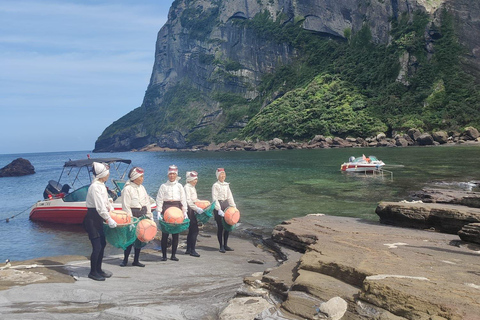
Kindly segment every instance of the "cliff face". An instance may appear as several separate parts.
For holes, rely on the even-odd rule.
[[[158,34],[154,64],[150,82],[142,105],[107,128],[97,141],[94,151],[123,151],[142,148],[150,144],[156,144],[161,147],[184,148],[189,142],[189,137],[210,136],[220,127],[226,132],[244,127],[249,117],[234,121],[232,115],[261,94],[258,88],[262,77],[296,61],[301,55],[291,44],[279,42],[265,36],[257,29],[245,26],[245,22],[263,15],[282,24],[294,23],[309,31],[344,42],[349,33],[354,34],[366,24],[370,29],[373,43],[388,44],[390,40],[391,21],[404,13],[411,16],[414,11],[428,12],[435,19],[436,12],[443,5],[455,15],[461,42],[468,48],[467,68],[476,75],[480,74],[480,62],[476,55],[480,49],[480,38],[476,36],[480,31],[480,4],[474,0],[384,0],[225,0],[175,0],[170,10],[168,20]],[[273,101],[277,96],[263,97],[263,105]],[[409,57],[404,57],[406,69]]]

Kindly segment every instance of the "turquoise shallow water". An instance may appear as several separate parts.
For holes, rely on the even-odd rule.
[[[408,199],[409,192],[419,190],[425,186],[467,188],[469,181],[480,180],[477,166],[480,155],[480,146],[454,146],[448,147],[374,148],[298,150],[259,152],[153,152],[94,154],[91,157],[121,157],[131,159],[135,165],[143,167],[146,171],[144,186],[155,199],[158,188],[166,179],[168,165],[177,164],[183,183],[186,170],[195,170],[200,174],[197,189],[200,198],[211,200],[211,187],[215,180],[215,168],[224,166],[238,207],[242,214],[242,222],[269,229],[286,219],[311,213],[321,213],[377,220],[375,209],[379,201]],[[0,155],[0,168],[19,157],[27,158],[36,169],[36,174],[24,177],[0,178],[0,232],[3,242],[0,248],[0,262],[6,259],[21,260],[39,257],[69,254],[90,254],[90,246],[85,234],[80,226],[47,225],[30,221],[28,215],[30,206],[42,197],[43,191],[49,179],[58,180],[64,161],[85,158],[88,151],[70,152]],[[386,169],[393,171],[393,181],[388,174],[383,179],[339,172],[340,165],[351,156],[359,156],[363,154],[376,156],[387,164]],[[7,224],[4,219],[26,210]],[[109,246],[112,253],[118,250]]]

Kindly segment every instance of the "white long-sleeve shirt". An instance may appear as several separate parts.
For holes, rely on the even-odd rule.
[[[109,200],[108,193],[105,184],[97,179],[95,178],[88,189],[86,200],[86,204],[87,208],[95,208],[100,216],[106,221],[110,217],[109,212],[115,209]]]
[[[180,201],[182,205],[182,210],[185,216],[187,212],[187,205],[185,193],[183,186],[177,180],[174,182],[168,181],[160,186],[156,197],[157,211],[161,213],[163,206],[164,201]]]
[[[186,200],[188,207],[189,207],[193,210],[196,211],[200,208],[194,203],[197,202],[199,200],[197,194],[195,186],[189,183],[186,183],[184,187],[185,192],[186,196]]]
[[[145,206],[147,210],[146,216],[151,219],[154,219],[151,211],[151,207],[150,198],[144,186],[143,185],[139,185],[129,180],[125,185],[122,191],[122,209],[127,212],[132,217],[132,208],[136,208],[140,209]]]
[[[232,193],[229,186],[229,184],[230,183],[217,181],[213,184],[212,189],[212,198],[215,203],[215,210],[219,210],[221,209],[220,205],[218,201],[220,200],[221,201],[228,200],[228,202],[229,206],[233,206],[236,207]]]

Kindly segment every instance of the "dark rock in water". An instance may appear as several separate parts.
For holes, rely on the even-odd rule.
[[[36,173],[35,172],[35,170],[32,164],[28,160],[21,158],[19,158],[14,160],[9,164],[1,169],[0,170],[0,177],[11,177],[28,175]]]
[[[469,242],[480,244],[480,223],[472,223],[465,225],[458,233],[459,237],[464,241]]]

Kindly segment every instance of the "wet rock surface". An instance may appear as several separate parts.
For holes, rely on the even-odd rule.
[[[88,278],[89,262],[85,257],[56,257],[13,263],[11,267],[0,270],[0,312],[5,319],[83,319],[90,318],[113,319],[217,319],[229,300],[234,297],[245,276],[276,266],[277,262],[271,254],[253,245],[252,241],[231,236],[228,244],[236,250],[222,254],[218,250],[215,235],[199,236],[197,250],[202,256],[198,258],[183,254],[185,250],[179,249],[177,256],[181,261],[160,261],[161,253],[153,249],[143,249],[139,260],[146,265],[145,269],[131,266],[132,258],[126,267],[119,266],[124,256],[111,256],[104,259],[103,268],[112,272],[113,276],[105,281],[94,281]],[[247,262],[252,259],[262,261],[263,265]],[[50,267],[43,267],[45,261],[50,261]],[[11,274],[7,282],[5,275]],[[39,281],[31,281],[35,276]],[[181,244],[185,236],[181,235]]]

